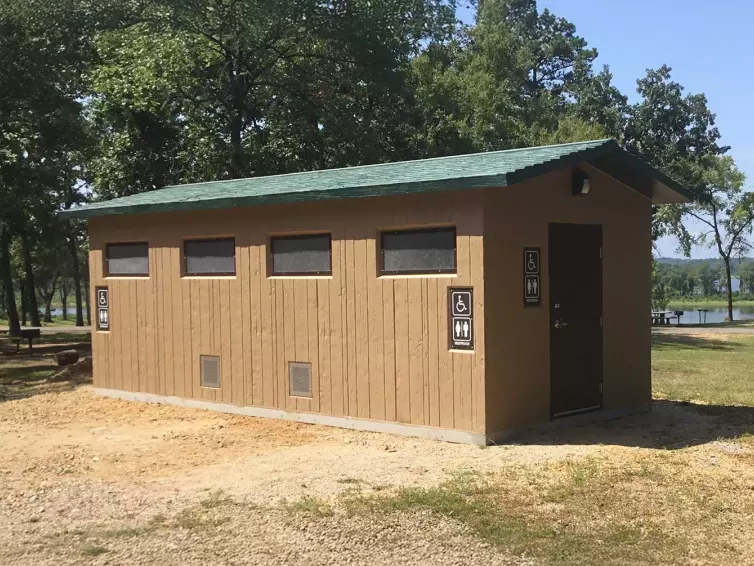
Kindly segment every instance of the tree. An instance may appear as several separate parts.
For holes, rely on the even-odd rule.
[[[662,311],[666,309],[670,299],[669,298],[667,286],[665,279],[663,276],[662,264],[653,259],[652,264],[652,287],[651,308],[655,311]]]
[[[412,61],[416,111],[417,146],[419,154],[426,157],[600,138],[607,136],[607,127],[617,130],[622,106],[616,102],[617,109],[602,109],[605,103],[620,100],[620,93],[610,84],[609,70],[594,76],[591,66],[597,54],[577,32],[573,24],[546,11],[538,11],[535,0],[486,0],[479,4],[475,25],[462,27],[452,42],[432,46]]]
[[[52,323],[52,303],[55,298],[60,284],[65,274],[65,268],[68,263],[60,260],[67,255],[65,230],[61,223],[54,222],[52,229],[45,230],[41,233],[35,248],[32,262],[35,272],[35,282],[37,293],[42,300],[44,308],[44,322]]]
[[[572,114],[583,122],[590,125],[599,125],[604,133],[604,137],[610,137],[622,139],[625,131],[628,111],[627,97],[621,93],[619,89],[612,84],[613,75],[606,64],[598,74],[593,73],[591,63],[581,59],[575,63],[573,84],[569,86],[569,93],[573,98],[573,103],[568,108]]]
[[[0,7],[0,100],[0,258],[0,271],[10,320],[11,332],[18,333],[20,328],[15,301],[13,274],[10,270],[10,252],[14,239],[20,239],[22,252],[24,312],[31,311],[32,323],[38,323],[33,255],[34,240],[57,206],[56,190],[61,174],[61,163],[69,163],[66,157],[80,146],[82,99],[85,95],[84,82],[88,65],[93,55],[90,42],[92,35],[91,22],[87,15],[87,4],[78,0],[64,0],[57,2],[6,0]],[[74,176],[69,166],[68,176]]]
[[[684,87],[671,79],[671,67],[664,65],[655,70],[648,68],[646,76],[637,81],[637,92],[641,97],[641,101],[628,107],[623,143],[626,149],[670,175],[691,191],[695,199],[704,196],[706,186],[703,172],[709,158],[725,154],[729,148],[719,144],[721,135],[716,125],[716,117],[707,106],[707,100],[704,94],[684,94]],[[677,236],[683,240],[683,208],[678,206],[668,205],[654,208],[653,235],[655,239],[667,234]]]
[[[746,261],[739,264],[738,275],[740,282],[740,292],[741,294],[745,293],[749,295],[754,295],[754,262],[750,261]]]
[[[731,157],[725,156],[706,159],[700,177],[704,183],[704,192],[699,201],[683,208],[683,216],[692,218],[704,225],[704,230],[697,234],[689,234],[684,227],[684,238],[691,242],[716,248],[724,264],[728,306],[728,318],[733,321],[732,258],[743,256],[751,247],[746,237],[751,234],[754,222],[754,194],[743,190],[745,175],[739,171]]]
[[[698,279],[701,291],[702,297],[711,297],[718,294],[717,278],[717,274],[715,270],[711,268],[709,263],[704,263],[696,270],[696,278]]]
[[[93,74],[94,91],[88,106],[99,147],[90,169],[90,179],[99,197],[111,197],[157,188],[170,183],[251,176],[361,164],[396,159],[410,151],[407,75],[408,60],[420,51],[424,43],[449,37],[453,30],[454,0],[393,0],[386,2],[359,0],[324,3],[314,0],[153,0],[146,3],[137,24],[100,35],[97,46],[104,62]]]

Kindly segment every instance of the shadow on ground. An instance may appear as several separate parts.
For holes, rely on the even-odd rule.
[[[44,343],[34,347],[30,353],[28,349],[21,348],[17,354],[13,349],[0,352],[0,402],[29,397],[41,394],[69,390],[81,384],[91,383],[91,366],[70,366],[66,371],[55,363],[54,354],[63,350],[74,349],[79,351],[80,359],[91,358],[91,345],[86,342],[71,342],[70,337],[66,343]]]
[[[654,400],[651,412],[592,424],[559,430],[525,432],[514,441],[518,444],[578,445],[597,444],[662,449],[679,449],[708,443],[717,440],[734,439],[748,433],[754,435],[754,407],[714,405],[702,405],[670,400]]]
[[[734,349],[735,345],[727,341],[711,338],[707,335],[681,334],[669,334],[653,333],[652,338],[653,349],[661,349],[665,347],[672,347],[675,349],[694,349],[717,350],[721,351]]]

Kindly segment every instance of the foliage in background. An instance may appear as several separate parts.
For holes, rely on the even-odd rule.
[[[39,325],[36,277],[46,277],[42,272],[52,266],[40,266],[38,260],[43,256],[49,260],[64,263],[65,259],[51,255],[46,248],[51,240],[68,241],[68,261],[73,262],[80,243],[72,227],[62,226],[54,213],[65,203],[71,206],[83,198],[73,194],[77,172],[81,168],[79,156],[88,143],[87,128],[83,118],[83,99],[86,94],[86,73],[95,56],[92,40],[93,22],[84,3],[78,0],[63,0],[51,3],[40,0],[5,0],[0,6],[0,158],[0,275],[11,332],[18,333],[20,323],[15,299],[17,291],[21,296],[22,319],[28,312],[31,324]],[[18,246],[20,268],[13,269],[14,246]]]
[[[56,291],[61,302],[74,295],[77,324],[83,324],[87,288],[85,228],[81,223],[60,224],[54,212],[85,202],[157,189],[169,184],[280,173],[614,137],[630,151],[686,184],[696,198],[694,207],[668,206],[655,209],[653,236],[676,235],[687,252],[695,237],[686,230],[683,219],[694,212],[709,217],[711,198],[739,174],[719,142],[720,134],[704,94],[686,94],[665,64],[637,80],[638,102],[632,104],[614,85],[609,67],[595,68],[598,53],[571,22],[537,6],[536,0],[486,0],[478,3],[474,24],[464,25],[455,19],[455,0],[186,0],[5,0],[0,6],[0,217],[0,295],[14,332],[25,318],[37,324],[40,310],[50,311]],[[719,241],[735,234],[752,204],[738,191],[720,221]],[[731,260],[741,249],[750,229],[742,228],[728,255]],[[718,175],[725,163],[727,181]],[[677,290],[664,281],[669,296]]]
[[[696,202],[682,206],[683,214],[699,222],[703,228],[698,234],[691,233],[684,227],[682,233],[698,245],[706,245],[717,250],[725,266],[725,283],[727,292],[729,320],[733,320],[732,261],[735,257],[743,257],[751,248],[748,239],[752,231],[754,220],[754,193],[743,191],[745,177],[737,168],[731,157],[708,157],[707,162],[701,168],[699,176],[704,181],[703,194]]]

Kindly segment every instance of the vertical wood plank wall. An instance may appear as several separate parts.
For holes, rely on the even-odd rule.
[[[591,189],[588,195],[575,197],[571,195],[571,169],[561,169],[502,190],[489,189],[485,210],[485,284],[487,288],[486,337],[490,347],[486,362],[486,399],[487,433],[533,425],[550,420],[550,365],[549,222],[603,225],[603,408],[612,409],[641,405],[651,402],[651,337],[650,326],[651,278],[651,201],[639,193],[586,164],[580,167],[590,176]],[[541,247],[541,307],[528,308],[523,307],[523,247]]]
[[[443,193],[228,209],[94,218],[89,221],[91,286],[106,285],[110,290],[111,332],[92,332],[95,386],[216,401],[473,431],[485,432],[484,272],[482,190]],[[379,277],[379,230],[452,225],[457,229],[457,275]],[[332,277],[268,277],[268,237],[296,233],[332,233]],[[182,277],[183,239],[235,236],[236,277]],[[475,353],[450,352],[448,348],[447,291],[448,286],[474,286],[476,346]],[[103,260],[107,242],[148,242],[150,273],[149,278],[105,278]],[[288,365],[289,361],[312,362],[314,395],[312,399],[289,396]],[[222,387],[218,390],[200,387],[199,360],[201,354],[221,356]]]

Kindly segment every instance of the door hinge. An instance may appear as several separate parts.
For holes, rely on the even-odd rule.
[[[599,318],[599,323],[602,328],[603,325],[603,317],[601,314]]]
[[[599,385],[599,391],[601,395],[603,392],[603,385],[601,382]]]
[[[604,248],[600,247],[599,254],[600,259],[603,259],[603,249]]]

